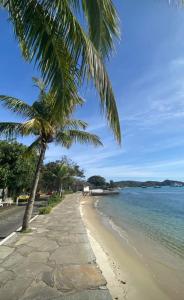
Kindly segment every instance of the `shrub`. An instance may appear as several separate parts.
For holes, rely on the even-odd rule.
[[[51,212],[52,208],[53,207],[48,206],[47,207],[43,207],[39,209],[39,214],[43,214],[41,215],[45,214],[49,214]]]
[[[62,201],[62,197],[59,196],[59,195],[55,195],[51,197],[50,198],[48,201],[48,206],[54,207],[55,206]]]
[[[51,196],[46,207],[43,207],[39,209],[39,214],[49,214],[54,206],[55,206],[60,203],[63,199],[63,197],[61,197],[58,195],[55,195]]]

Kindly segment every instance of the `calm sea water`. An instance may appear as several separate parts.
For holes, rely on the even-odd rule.
[[[154,188],[126,188],[121,191],[119,195],[110,197],[103,197],[98,203],[98,208],[101,212],[112,220],[119,228],[131,230],[135,233],[141,232],[144,236],[148,237],[148,239],[153,240],[162,246],[175,256],[184,260],[184,188],[163,187],[158,189]]]

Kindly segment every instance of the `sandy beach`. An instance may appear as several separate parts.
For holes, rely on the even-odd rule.
[[[132,300],[169,300],[174,299],[162,290],[154,279],[153,276],[149,270],[142,262],[129,245],[117,236],[113,230],[102,218],[95,207],[95,202],[98,200],[94,197],[83,197],[81,200],[81,213],[85,224],[87,228],[88,234],[92,248],[96,256],[97,262],[103,273],[108,283],[108,288],[113,298],[121,300],[125,299]]]

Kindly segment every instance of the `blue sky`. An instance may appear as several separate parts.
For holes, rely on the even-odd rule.
[[[89,130],[101,136],[104,146],[100,148],[76,145],[67,150],[51,145],[46,153],[46,161],[55,160],[67,155],[82,166],[85,171],[87,177],[96,174],[115,180],[128,179],[144,180],[156,179],[160,180],[168,178],[184,180],[184,43],[184,9],[169,6],[167,2],[163,0],[121,1],[115,0],[120,18],[122,34],[121,41],[117,43],[116,51],[107,66],[117,100],[122,129],[122,147],[118,146],[114,140],[113,135],[100,111],[98,97],[95,91],[88,88],[82,89],[81,94],[86,100],[86,105],[76,112],[76,116],[89,122]],[[38,75],[37,71],[30,65],[23,61],[5,12],[0,11],[0,43],[1,47],[0,64],[0,93],[22,98],[30,103],[36,99],[37,91],[33,86],[31,78]],[[12,114],[0,108],[0,121],[16,120]],[[21,142],[29,144],[31,139],[25,139]]]

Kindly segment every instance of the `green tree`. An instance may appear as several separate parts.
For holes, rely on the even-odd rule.
[[[30,189],[30,185],[35,171],[36,161],[37,163],[37,156],[35,151],[27,159],[23,159],[22,155],[26,151],[27,147],[23,145],[16,142],[12,142],[0,141],[0,188],[4,189],[8,187],[8,194],[15,197],[24,190],[27,191]]]
[[[54,105],[56,100],[55,97],[55,93],[46,91],[45,87],[42,81],[34,79],[35,84],[39,87],[40,91],[39,100],[30,105],[23,101],[9,96],[0,96],[0,101],[10,110],[23,116],[27,120],[21,123],[9,122],[0,122],[0,133],[9,137],[18,136],[35,135],[36,137],[35,141],[30,146],[27,150],[39,149],[39,157],[31,190],[30,198],[27,204],[23,220],[22,230],[27,230],[29,226],[29,222],[31,217],[36,193],[39,180],[41,167],[44,159],[47,146],[51,143],[54,142],[68,148],[75,142],[86,143],[93,143],[95,146],[102,145],[99,138],[95,135],[88,133],[85,131],[87,124],[80,120],[74,120],[69,117],[69,111],[72,112],[72,107],[69,107],[68,114],[64,114],[61,110],[59,114],[55,112]],[[75,109],[76,99],[73,99],[73,109]]]
[[[98,175],[94,175],[94,176],[89,177],[87,181],[91,184],[95,186],[96,187],[104,187],[106,185],[106,181],[105,178]]]
[[[66,157],[63,157],[62,160],[58,160],[54,162],[50,162],[43,166],[41,173],[40,188],[46,191],[61,191],[62,188],[66,189],[70,187],[74,182],[77,179],[75,178],[84,177],[84,173],[77,164],[70,160]]]
[[[92,81],[99,94],[101,105],[106,114],[107,119],[119,143],[121,139],[120,132],[120,127],[116,103],[112,87],[104,64],[105,60],[109,58],[111,53],[114,48],[114,41],[119,35],[118,17],[112,0],[12,0],[0,0],[0,5],[8,12],[9,16],[8,20],[12,23],[14,31],[21,48],[23,56],[29,61],[33,61],[38,67],[44,80],[56,94],[56,112],[58,106],[66,107],[71,99],[65,96],[73,94],[74,99],[78,97],[77,93],[78,87],[84,83]]]
[[[61,197],[63,190],[63,184],[64,184],[66,180],[70,180],[71,177],[74,176],[74,170],[68,165],[64,162],[60,164],[58,164],[57,169],[57,171],[55,175],[57,179],[59,186],[59,194]]]

